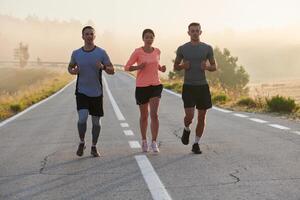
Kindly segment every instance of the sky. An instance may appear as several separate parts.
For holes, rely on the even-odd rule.
[[[146,27],[154,30],[156,37],[153,45],[161,49],[161,64],[166,64],[168,69],[172,69],[176,49],[182,44],[188,41],[187,27],[190,22],[200,22],[203,32],[201,40],[215,47],[228,48],[234,56],[239,58],[239,64],[244,66],[251,76],[251,80],[264,80],[267,73],[271,72],[278,77],[282,77],[282,75],[300,77],[300,60],[298,55],[300,51],[300,16],[298,12],[300,5],[300,0],[196,0],[91,0],[87,1],[75,0],[0,0],[0,14],[25,19],[29,16],[34,16],[41,20],[53,20],[66,21],[79,20],[83,25],[88,24],[92,21],[97,33],[96,44],[104,47],[111,53],[114,63],[124,64],[134,49],[143,45],[141,34]],[[48,43],[44,42],[42,37],[37,37],[33,35],[31,39],[24,31],[17,34],[8,32],[11,28],[2,24],[5,30],[0,30],[0,41],[7,44],[0,48],[0,59],[10,59],[11,54],[17,43],[10,35],[13,35],[21,41],[27,38],[24,42],[30,44],[31,58],[41,57],[45,60],[51,60],[68,61],[71,49],[81,45],[80,30],[70,34],[71,30],[62,37],[56,37],[60,40],[71,38],[63,47],[56,46],[55,34],[60,34],[58,30],[53,30],[49,26]],[[50,49],[60,49],[54,53],[48,54],[40,52],[49,52],[46,46]],[[16,31],[17,27],[13,27],[12,31]],[[283,68],[288,65],[288,71]],[[30,31],[30,26],[25,28]],[[7,51],[7,45],[11,48]],[[269,75],[271,79],[275,75]]]
[[[89,20],[93,20],[98,29],[116,32],[134,33],[145,27],[152,27],[163,33],[177,32],[182,30],[186,30],[186,26],[192,21],[196,21],[201,23],[204,30],[217,31],[227,29],[231,29],[235,31],[246,31],[264,28],[275,28],[289,26],[296,26],[300,24],[300,15],[296,13],[300,7],[300,1],[296,0],[209,0],[211,1],[204,0],[153,0],[149,1],[143,0],[91,0],[87,1],[77,0],[0,0],[0,13],[24,18],[31,14],[41,18],[64,20],[77,19],[84,23]]]

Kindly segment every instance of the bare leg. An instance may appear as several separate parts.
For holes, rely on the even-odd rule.
[[[198,120],[196,130],[196,136],[200,137],[200,139],[203,134],[204,128],[205,128],[206,114],[206,110],[198,110]]]
[[[193,121],[194,113],[195,108],[193,107],[191,108],[185,108],[185,112],[184,123],[185,127],[189,127],[189,126],[192,122]]]
[[[147,103],[145,104],[139,105],[140,113],[140,129],[142,137],[142,140],[146,140],[146,136],[148,121],[148,107],[149,103]]]
[[[151,124],[151,129],[152,137],[152,141],[156,141],[157,139],[159,127],[158,112],[158,110],[160,99],[159,97],[153,97],[155,98],[151,98],[149,104],[150,104],[150,108]]]

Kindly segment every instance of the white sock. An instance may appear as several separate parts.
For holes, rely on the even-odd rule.
[[[195,144],[199,143],[200,139],[200,137],[196,135],[195,138]]]
[[[184,128],[186,131],[190,131],[190,128],[189,127],[185,127]]]

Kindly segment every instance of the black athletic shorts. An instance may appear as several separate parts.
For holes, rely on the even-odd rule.
[[[184,108],[191,108],[197,106],[195,107],[199,110],[204,110],[208,109],[212,107],[211,96],[210,92],[209,87],[206,83],[206,85],[196,85],[198,86],[192,85],[188,85],[184,84],[182,90],[182,97],[184,104]]]
[[[83,109],[87,109],[89,110],[89,114],[93,116],[97,116],[101,117],[104,116],[103,107],[103,96],[94,97],[90,97],[80,93],[78,93],[77,92],[76,97],[77,110]]]
[[[141,105],[149,102],[149,99],[155,97],[161,97],[162,90],[163,88],[162,84],[154,86],[140,87],[136,87],[135,93],[136,103],[137,105]]]

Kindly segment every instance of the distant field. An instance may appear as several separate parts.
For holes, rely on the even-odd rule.
[[[49,96],[54,93],[65,85],[74,78],[66,72],[66,69],[56,68],[27,68],[23,69],[17,68],[0,68],[0,120],[8,117],[18,112],[23,110],[27,107]]]
[[[293,98],[298,103],[300,103],[300,79],[295,79],[297,80],[290,80],[274,82],[269,82],[258,84],[249,84],[250,92],[250,96],[255,97],[260,96],[265,97],[269,97],[277,95],[279,95]]]
[[[41,69],[32,68],[30,69],[8,68],[0,68],[0,94],[6,93],[11,94],[12,94],[26,88],[31,85],[33,85],[46,79],[52,78],[60,74],[59,70]]]

